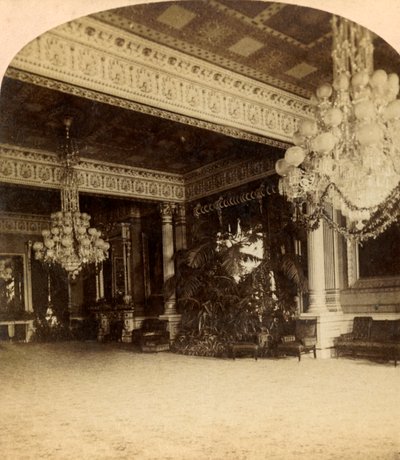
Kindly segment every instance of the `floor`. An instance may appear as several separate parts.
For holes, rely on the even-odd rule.
[[[364,360],[341,359],[323,360],[305,356],[299,364],[296,358],[254,360],[250,357],[228,360],[182,356],[167,352],[156,354],[141,354],[125,344],[71,343],[43,344],[12,344],[1,342],[0,347],[0,456],[2,460],[37,459],[85,459],[184,460],[333,459],[381,459],[400,460],[400,365],[396,369],[392,363],[377,363]]]

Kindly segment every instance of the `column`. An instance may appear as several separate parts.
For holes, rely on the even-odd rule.
[[[323,226],[322,222],[317,229],[308,232],[308,237],[307,241],[308,245],[308,267],[309,289],[309,307],[307,313],[310,314],[319,314],[327,311],[325,295],[325,269],[324,246],[324,235]]]
[[[129,303],[131,299],[131,248],[130,233],[129,224],[125,223],[121,223],[122,237],[123,262],[124,266],[124,302]]]
[[[163,203],[161,206],[162,228],[163,263],[163,272],[164,282],[171,278],[175,272],[173,255],[174,257],[174,243],[173,220],[174,205],[167,203]],[[174,293],[168,299],[164,299],[165,303],[165,314],[176,314],[176,298]]]
[[[32,254],[32,241],[29,240],[26,245],[26,271],[24,275],[24,284],[25,306],[25,310],[33,312],[32,289],[32,266],[31,262]]]
[[[175,221],[175,239],[176,251],[188,248],[187,247],[187,239],[186,216],[186,210],[184,204],[178,204],[176,208]]]
[[[333,346],[334,337],[340,335],[343,319],[341,309],[337,307],[336,302],[339,297],[339,291],[337,290],[338,276],[338,260],[339,254],[337,248],[337,234],[324,223],[326,222],[321,222],[319,227],[315,230],[308,233],[308,266],[309,288],[309,308],[307,312],[301,315],[301,318],[307,319],[316,319],[317,323],[317,356],[320,358],[330,358],[334,355]],[[328,308],[327,299],[331,290],[334,294],[334,308]],[[327,291],[327,287],[333,288]]]
[[[96,284],[96,301],[100,301],[99,300],[104,298],[104,278],[103,267],[103,263],[101,262],[96,268],[95,278]]]
[[[173,212],[175,208],[175,205],[168,203],[162,203],[160,208],[162,220],[162,233],[163,255],[163,268],[164,282],[172,277],[175,273],[174,260],[173,258],[174,254],[174,245]],[[164,299],[164,315],[159,316],[162,319],[168,320],[170,339],[172,340],[176,337],[181,319],[181,315],[177,314],[176,307],[176,296],[174,292],[170,297]]]

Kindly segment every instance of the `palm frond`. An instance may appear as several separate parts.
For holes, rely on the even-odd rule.
[[[186,258],[186,262],[189,267],[194,268],[202,268],[212,261],[215,255],[215,243],[207,241],[187,251]]]
[[[281,266],[281,270],[289,280],[293,281],[300,290],[304,293],[308,291],[308,281],[304,274],[302,265],[299,258],[290,254],[286,254],[282,256]]]

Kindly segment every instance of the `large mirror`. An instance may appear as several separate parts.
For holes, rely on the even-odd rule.
[[[400,225],[394,224],[375,239],[371,239],[359,244],[353,241],[347,241],[347,256],[348,286],[351,288],[378,288],[400,286],[400,260],[398,256],[400,244]]]
[[[400,227],[397,225],[393,225],[375,239],[369,240],[359,247],[358,253],[359,255],[359,278],[384,277],[393,277],[400,276],[400,260],[399,256],[400,240]]]

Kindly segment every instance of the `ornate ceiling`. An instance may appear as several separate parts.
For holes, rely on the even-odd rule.
[[[240,74],[308,98],[321,82],[331,80],[331,62],[330,58],[331,40],[330,14],[320,10],[281,3],[259,1],[208,0],[202,1],[167,2],[131,6],[99,13],[92,16],[105,22],[185,53],[202,59]],[[375,60],[378,69],[385,62],[385,70],[392,72],[400,72],[400,61],[398,53],[377,37],[375,43]]]
[[[265,84],[301,97],[308,97],[320,82],[330,80],[331,67],[330,54],[331,41],[329,20],[331,15],[317,10],[278,3],[247,1],[206,0],[153,3],[125,7],[90,15],[92,19],[127,34],[132,34],[234,73],[258,84]],[[217,161],[244,158],[255,159],[276,154],[276,148],[239,139],[206,129],[155,116],[81,96],[72,91],[62,91],[13,78],[4,78],[0,100],[0,143],[54,152],[58,148],[64,114],[72,114],[74,118],[73,134],[79,141],[82,157],[92,160],[179,174],[187,174]],[[375,39],[375,66],[400,73],[400,56],[381,40]],[[153,49],[148,66],[162,64],[163,57],[157,57]],[[255,85],[250,98],[257,100],[257,89]],[[52,57],[62,61],[63,54]],[[283,106],[282,113],[293,108]],[[206,87],[208,83],[205,78],[202,84]],[[214,74],[213,80],[222,77]],[[123,44],[117,40],[117,47]],[[80,91],[79,84],[74,85]]]
[[[179,174],[184,174],[216,161],[227,159],[233,160],[248,155],[254,158],[272,153],[272,149],[264,145],[244,141],[195,127],[78,97],[15,80],[6,77],[3,83],[0,105],[0,139],[2,143],[52,152],[57,152],[64,136],[62,120],[65,115],[72,115],[74,121],[70,132],[78,142],[81,156],[88,159]]]

